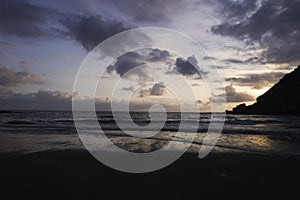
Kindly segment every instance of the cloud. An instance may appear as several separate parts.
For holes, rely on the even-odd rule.
[[[217,58],[210,56],[205,56],[201,59],[203,60],[207,60],[212,61],[213,60],[217,60]]]
[[[164,94],[165,94],[166,85],[165,87],[164,83],[156,83],[150,90],[150,95],[159,96],[163,95]]]
[[[289,65],[285,66],[280,66],[274,69],[277,70],[286,70],[290,71],[294,70],[297,66]]]
[[[121,32],[130,29],[125,27],[123,23],[117,21],[104,19],[100,14],[95,16],[76,16],[70,17],[63,22],[66,27],[67,27],[68,31],[68,35],[73,38],[83,46],[88,51],[93,49],[97,45],[109,37]]]
[[[197,104],[201,104],[204,103],[200,100],[197,100],[196,102]]]
[[[256,56],[252,56],[245,60],[236,59],[234,58],[229,58],[221,61],[227,64],[229,63],[238,64],[258,64],[256,63],[262,64],[266,64],[266,61],[262,58]]]
[[[127,78],[130,79],[137,79],[141,81],[153,80],[149,74],[147,70],[147,63],[154,63],[161,62],[166,63],[170,62],[170,60],[171,56],[169,52],[165,50],[155,49],[149,49],[142,52],[129,52],[119,57],[115,63],[107,67],[106,71],[111,74],[115,72],[121,77]]]
[[[166,73],[173,74],[177,74],[173,72],[177,72],[185,76],[199,75],[204,75],[207,73],[203,71],[199,68],[199,67],[197,59],[196,60],[195,56],[191,56],[186,59],[186,60],[183,58],[177,58],[175,64],[174,68],[170,69],[172,70]]]
[[[72,110],[72,94],[76,102],[84,104],[89,103],[94,99],[88,97],[82,97],[78,94],[73,94],[69,92],[58,90],[53,91],[44,89],[40,89],[36,92],[28,93],[25,94],[19,93],[3,95],[0,95],[0,110]],[[178,111],[178,105],[173,105],[166,102],[154,102],[146,101],[145,102],[143,98],[142,101],[134,100],[130,102],[130,111],[145,111],[149,109],[154,103],[161,103],[167,110],[171,111],[177,109]],[[111,111],[111,103],[112,103],[110,98],[97,98],[94,100],[95,104],[96,110],[103,111]],[[124,111],[128,108],[127,102],[122,100],[114,100],[114,104],[117,110]],[[84,105],[82,108],[84,109]]]
[[[227,102],[235,102],[254,101],[255,99],[255,97],[246,93],[240,92],[241,93],[237,92],[236,92],[235,88],[232,85],[226,86],[225,89]]]
[[[225,98],[226,96],[226,101],[227,103],[234,102],[241,102],[254,101],[255,99],[255,97],[249,94],[242,92],[237,92],[235,88],[231,85],[227,86],[225,88],[226,95],[224,94],[217,95],[213,95],[213,97],[211,97],[211,101],[212,100],[215,102],[225,102]]]
[[[300,40],[300,1],[281,0],[277,1],[270,0],[264,1],[259,1],[245,0],[243,1],[218,1],[217,9],[220,14],[223,21],[221,24],[212,27],[211,31],[216,34],[232,37],[245,42],[246,44],[251,45],[257,43],[263,51],[260,55],[266,62],[273,63],[298,63],[300,60],[299,56],[300,52]]]
[[[4,34],[10,35],[14,35],[24,37],[36,37],[46,35],[48,35],[54,30],[49,27],[43,26],[42,25],[47,23],[56,13],[51,11],[46,8],[41,7],[32,3],[28,1],[14,0],[10,0],[8,1],[1,1],[0,6],[0,32]]]
[[[153,49],[149,54],[148,58],[147,60],[151,62],[155,62],[164,61],[169,60],[167,59],[171,56],[169,52],[165,50],[155,49]]]
[[[7,35],[14,35],[20,37],[57,37],[61,38],[66,36],[73,39],[81,44],[88,51],[92,49],[101,42],[109,37],[118,33],[130,29],[119,21],[105,19],[100,15],[87,15],[88,13],[83,14],[78,12],[81,8],[76,4],[82,4],[77,2],[70,2],[67,9],[70,10],[74,8],[77,12],[69,13],[65,13],[57,9],[59,8],[49,8],[51,5],[47,7],[47,3],[43,2],[39,4],[35,4],[29,1],[15,0],[11,0],[7,1],[1,1],[0,6],[0,33]],[[60,4],[64,5],[64,1]]]
[[[144,65],[146,63],[140,60],[142,60],[142,57],[139,53],[135,52],[129,52],[119,57],[118,58],[116,62],[112,65],[108,66],[107,71],[108,73],[112,73],[114,71],[122,77],[128,72],[136,67],[140,65]]]
[[[72,94],[69,92],[65,92],[57,90],[58,91],[51,91],[43,89],[41,89],[36,92],[24,94],[20,93],[0,97],[0,109],[7,109],[16,110],[21,109],[19,110],[25,109],[46,110],[44,109],[53,110],[58,110],[63,109],[61,110],[71,109],[71,102]]]
[[[171,16],[176,14],[185,7],[188,5],[183,1],[181,0],[167,0],[163,1],[159,0],[138,0],[140,1],[132,0],[128,0],[124,1],[120,0],[109,0],[109,3],[112,3],[118,11],[124,15],[128,18],[135,22],[143,22],[141,23],[150,22],[155,23],[168,22],[171,20]]]
[[[132,86],[128,86],[130,87],[122,87],[121,90],[128,91],[133,91],[134,89],[134,87]]]
[[[141,89],[139,92],[139,97],[154,96],[161,96],[165,94],[166,92],[166,85],[165,87],[164,83],[160,82],[161,83],[155,83],[151,88],[147,89]]]
[[[79,1],[43,2],[39,2],[27,0],[12,0],[8,1],[1,1],[0,6],[0,33],[10,36],[12,35],[20,37],[32,37],[63,38],[73,39],[84,47],[88,51],[92,50],[93,48],[106,39],[116,34],[138,26],[135,22],[152,21],[163,21],[169,17],[169,13],[174,8],[178,8],[176,2],[172,1],[167,5],[163,2],[157,0],[151,1],[119,1],[117,0],[113,1],[102,0],[96,1],[90,4]],[[138,37],[144,40],[151,40],[141,33]],[[116,43],[121,44],[117,40]],[[91,5],[95,6],[92,9]]]
[[[225,19],[237,20],[246,16],[244,15],[250,13],[253,11],[257,8],[257,1],[255,0],[243,0],[237,1],[231,0],[224,2],[226,1],[220,0],[208,0],[203,3],[208,3],[211,5],[216,5],[217,13],[223,17],[227,18]]]
[[[149,96],[150,92],[149,89],[140,89],[139,92],[139,97],[143,98],[144,97]]]
[[[144,61],[143,61],[142,57],[139,53],[135,52],[129,52],[119,57],[115,63],[107,67],[106,71],[111,74],[115,71],[120,77],[126,78],[132,80],[145,81],[149,80],[150,82],[152,79],[147,72],[146,66]]]
[[[16,48],[20,47],[20,46],[13,43],[6,42],[0,41],[0,46],[9,47]]]
[[[258,74],[251,74],[246,76],[242,78],[238,78],[234,77],[225,79],[226,81],[230,81],[236,83],[240,86],[250,86],[254,89],[263,89],[261,88],[267,87],[274,84],[280,80],[285,74],[280,72],[270,72],[272,73]]]
[[[223,60],[223,62],[228,63],[240,64],[244,64],[245,62],[241,60],[237,59],[230,58],[228,59]]]
[[[44,82],[40,76],[31,72],[27,69],[24,67],[22,67],[22,71],[15,71],[15,70],[4,65],[1,65],[0,63],[0,86],[5,87],[17,87],[22,86],[28,84],[44,84]]]
[[[176,61],[175,65],[175,70],[182,74],[183,75],[190,75],[199,74],[199,72],[196,68],[198,64],[198,62],[195,58],[194,56],[190,56],[185,60],[182,58],[177,58]]]

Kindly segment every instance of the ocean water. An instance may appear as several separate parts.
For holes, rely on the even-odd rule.
[[[131,118],[126,117],[123,113],[116,113],[113,117],[112,113],[106,112],[97,112],[98,121],[105,133],[115,145],[132,152],[147,152],[154,151],[161,148],[171,140],[175,141],[180,145],[186,142],[184,138],[188,137],[196,131],[196,136],[187,152],[198,152],[201,146],[209,124],[211,115],[207,113],[167,113],[167,118],[165,122],[163,119],[163,114],[157,113],[151,121],[148,113],[131,113]],[[8,112],[2,111],[0,114],[0,154],[24,154],[37,151],[67,149],[81,149],[85,148],[82,144],[77,133],[74,123],[72,112],[64,111],[18,111]],[[294,116],[249,115],[229,115],[226,116],[222,133],[213,149],[214,152],[243,152],[269,154],[277,154],[291,156],[300,156],[300,116]],[[130,136],[122,131],[116,123],[116,121],[128,130],[133,131],[147,135],[147,131],[150,131],[164,121],[162,129],[156,134],[146,138],[139,138]],[[88,127],[90,118],[81,118],[87,125],[87,129],[93,130],[96,127]],[[137,124],[139,128],[130,126],[131,119]],[[177,132],[181,124],[185,124],[184,128]],[[147,129],[147,126],[151,122],[155,125]]]

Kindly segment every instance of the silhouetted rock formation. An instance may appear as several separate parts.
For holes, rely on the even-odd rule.
[[[246,107],[246,104],[241,104],[235,107],[231,113],[238,114],[285,114],[289,115],[291,114],[300,115],[300,65],[295,70],[287,74],[277,83],[265,93],[257,98],[257,102],[253,104]]]

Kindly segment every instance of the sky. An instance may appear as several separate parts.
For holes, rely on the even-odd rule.
[[[204,81],[216,69],[224,81],[223,90],[226,96],[228,110],[241,103],[252,104],[258,96],[262,94],[300,63],[300,0],[189,0],[82,0],[0,0],[0,109],[8,109],[21,110],[25,109],[62,110],[71,109],[72,97],[80,101],[88,101],[92,98],[89,94],[89,80],[101,78],[96,93],[96,107],[100,110],[109,110],[110,103],[114,101],[121,111],[129,97],[132,110],[146,110],[154,103],[161,103],[170,111],[178,111],[178,95],[170,87],[180,91],[186,106],[197,104],[202,112],[210,111],[212,98],[220,98],[223,94],[219,91],[209,91]],[[160,27],[178,31],[192,38],[205,50],[201,58],[194,55],[178,55],[170,49],[153,48],[129,52],[115,59],[113,63],[105,67],[104,73],[86,77],[86,92],[72,91],[77,72],[84,60],[97,45],[116,34],[132,29],[145,27]],[[182,44],[177,39],[166,45],[180,48]],[[193,90],[196,99],[189,99],[188,90]]]

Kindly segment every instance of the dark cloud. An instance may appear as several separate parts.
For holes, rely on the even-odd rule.
[[[147,60],[151,62],[154,62],[165,61],[171,56],[169,52],[165,50],[155,49],[153,49],[149,54],[149,56]]]
[[[211,28],[212,32],[221,35],[233,37],[239,40],[241,40],[250,45],[256,43],[262,47],[263,51],[261,54],[262,59],[270,63],[298,63],[300,60],[300,43],[297,41],[300,41],[300,1],[281,0],[277,1],[270,0],[264,1],[259,1],[246,0],[242,1],[219,1],[218,7],[219,13],[222,15],[224,22]]]
[[[217,14],[228,19],[235,21],[239,20],[241,18],[245,17],[245,14],[247,14],[251,12],[256,9],[257,5],[256,6],[257,1],[255,0],[245,0],[235,1],[231,0],[227,1],[221,0],[207,0],[203,2],[205,3],[209,3],[210,5],[217,6],[216,8],[217,10]]]
[[[120,75],[120,77],[124,76],[126,73],[138,66],[141,65],[145,64],[145,62],[139,61],[143,58],[142,57],[139,53],[135,52],[129,52],[119,57],[118,58],[116,62],[108,67],[107,70],[108,73],[113,73],[111,72],[116,71],[116,73]]]
[[[265,87],[267,87],[274,84],[280,80],[285,74],[280,72],[270,72],[272,73],[260,74],[251,74],[246,76],[242,78],[236,78],[236,77],[224,79],[227,81],[230,81],[236,83],[240,86],[250,86],[254,89],[261,89]]]
[[[135,52],[129,52],[119,57],[115,63],[107,67],[106,71],[111,74],[115,71],[119,76],[124,78],[137,80],[139,81],[143,81],[152,80],[148,73],[146,68],[145,63],[142,58],[143,58],[139,53]]]
[[[109,37],[126,30],[128,30],[128,28],[124,26],[121,22],[110,20],[105,20],[102,16],[98,15],[96,16],[80,16],[70,17],[63,22],[66,27],[67,27],[68,31],[68,35],[73,38],[82,45],[85,49],[90,50]]]
[[[138,22],[152,22],[156,23],[167,22],[171,20],[171,16],[174,15],[188,5],[184,1],[180,0],[167,0],[163,1],[159,0],[138,0],[140,1],[132,0],[109,0],[109,3],[112,3],[116,8],[119,12],[126,16],[133,21]]]
[[[0,86],[5,87],[15,87],[22,86],[28,84],[44,84],[44,82],[42,78],[38,75],[34,74],[24,67],[22,67],[22,71],[15,71],[15,70],[4,65],[1,65],[0,63]]]
[[[241,93],[237,92],[236,92],[235,88],[232,85],[226,86],[225,89],[227,102],[241,102],[254,101],[255,99],[255,97],[246,93],[240,92]]]
[[[172,13],[176,13],[175,9],[180,9],[181,0],[175,1],[163,2],[158,0],[150,1],[143,0],[139,1],[131,0],[127,1],[109,0],[101,0],[91,3],[82,3],[82,1],[69,1],[39,2],[27,0],[11,0],[0,2],[0,33],[10,36],[15,35],[19,37],[42,37],[63,38],[67,37],[72,39],[82,45],[88,52],[101,42],[114,35],[121,32],[137,26],[136,22],[163,22],[167,21]],[[160,55],[153,55],[153,59],[159,59]],[[100,9],[95,12],[96,7]],[[95,8],[91,8],[92,4]]]
[[[191,56],[186,59],[186,60],[182,58],[177,58],[176,61],[174,69],[176,71],[183,75],[188,76],[194,75],[196,74],[200,75],[200,72],[198,68],[198,62],[194,56]]]
[[[204,103],[200,100],[197,100],[196,102],[197,104],[201,104]]]
[[[165,50],[155,49],[147,49],[149,50],[142,53],[138,52],[129,52],[119,57],[115,63],[109,66],[106,70],[108,73],[112,74],[114,71],[122,77],[131,79],[132,78],[137,78],[141,80],[152,80],[152,79],[147,71],[147,66],[145,65],[149,62],[155,63],[158,62],[165,62],[163,63],[169,62],[169,60],[171,56],[169,52]]]
[[[0,33],[8,35],[15,35],[21,37],[39,37],[44,36],[49,37],[63,37],[68,36],[81,44],[85,49],[90,50],[92,49],[101,42],[111,36],[128,29],[125,25],[118,21],[110,20],[104,18],[100,15],[83,15],[79,12],[67,13],[46,7],[42,7],[43,3],[39,4],[35,4],[29,1],[15,0],[11,0],[7,1],[1,1],[0,6]],[[74,2],[74,6],[71,2],[68,8],[76,7],[79,2]],[[81,10],[78,6],[77,11]],[[44,4],[47,5],[46,1]]]
[[[207,65],[207,68],[216,69],[227,69],[231,67],[234,68],[235,67],[232,67],[233,66],[226,64],[228,63],[224,63],[227,65],[218,65],[220,64],[216,65]]]
[[[160,96],[164,94],[165,94],[165,92],[166,86],[162,83],[156,83],[150,90],[150,95],[156,96]]]
[[[165,87],[164,83],[160,82],[161,83],[155,83],[152,87],[147,89],[143,89],[139,90],[139,95],[140,97],[153,96],[161,96],[165,94],[166,92],[166,85]]]
[[[217,58],[210,56],[205,56],[201,59],[204,60],[217,60]]]
[[[42,36],[46,34],[49,35],[49,31],[50,32],[54,31],[50,27],[42,26],[51,20],[57,13],[51,11],[46,8],[41,7],[32,3],[28,1],[14,0],[10,0],[8,1],[0,1],[0,32],[4,34],[10,35],[14,35],[24,37],[31,37]]]
[[[229,64],[227,63],[240,64],[255,64],[259,63],[262,64],[266,64],[266,61],[263,61],[265,60],[256,56],[252,57],[251,57],[245,60],[236,59],[234,58],[229,58],[221,61],[223,62]]]
[[[229,58],[229,59],[222,60],[224,61],[222,62],[229,63],[239,64],[243,64],[246,62],[242,61],[243,60]]]

